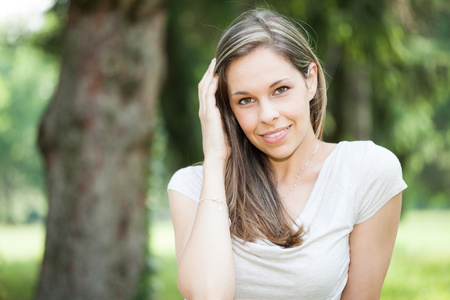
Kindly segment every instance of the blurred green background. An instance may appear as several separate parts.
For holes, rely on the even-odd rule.
[[[180,299],[176,286],[176,268],[174,257],[173,235],[165,190],[171,175],[176,169],[202,160],[200,126],[197,115],[197,84],[212,57],[221,32],[243,10],[257,6],[269,7],[298,21],[306,30],[327,73],[329,104],[324,139],[328,141],[370,139],[394,152],[402,162],[404,178],[409,187],[404,193],[404,210],[393,258],[381,299],[450,299],[450,10],[450,2],[446,0],[329,0],[243,1],[171,0],[166,2],[168,20],[166,38],[167,78],[161,94],[150,156],[148,203],[151,219],[149,268],[155,272],[149,286],[160,299]],[[0,299],[31,299],[38,274],[45,236],[44,222],[47,209],[43,168],[36,146],[37,126],[57,84],[61,55],[61,40],[69,1],[42,1],[42,7],[32,7],[40,1],[22,0],[16,14],[8,16],[5,10],[0,13]],[[17,15],[28,6],[29,15]],[[46,9],[45,14],[39,14],[39,9]]]

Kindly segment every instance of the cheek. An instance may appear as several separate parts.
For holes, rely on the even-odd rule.
[[[309,118],[310,112],[310,102],[305,99],[306,100],[296,101],[295,100],[294,104],[289,107],[285,110],[285,114],[294,118],[302,118],[302,119],[306,117]]]
[[[239,114],[235,114],[236,119],[242,131],[249,141],[252,141],[253,133],[255,130],[255,126],[253,121],[252,123],[251,117],[247,115]]]
[[[253,131],[254,125],[254,121],[253,123],[252,117],[247,114],[239,113],[239,112],[234,114],[241,128],[246,135],[252,131]]]

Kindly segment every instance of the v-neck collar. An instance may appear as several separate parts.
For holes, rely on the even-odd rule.
[[[323,182],[325,182],[328,176],[329,172],[330,165],[336,155],[342,144],[342,142],[339,142],[336,147],[327,157],[324,162],[320,170],[317,178],[312,190],[304,207],[297,218],[292,226],[293,229],[296,230],[298,229],[299,225],[306,223],[310,223],[307,212],[310,208],[316,201],[315,200],[316,195],[324,186]]]

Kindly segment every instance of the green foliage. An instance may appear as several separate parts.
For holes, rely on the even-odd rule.
[[[148,205],[152,207],[167,207],[167,194],[166,189],[167,181],[170,175],[171,175],[165,162],[168,160],[167,146],[168,142],[167,140],[168,136],[166,130],[164,120],[160,117],[156,117],[152,120],[153,134],[150,152],[149,169],[149,173],[148,177],[149,181],[148,200]]]
[[[42,29],[30,36],[30,41],[35,47],[43,50],[55,58],[60,58],[62,53],[62,43],[65,25],[67,20],[67,14],[69,6],[70,1],[66,0],[55,0],[54,5],[46,12],[45,23]]]
[[[14,207],[21,204],[21,199],[29,199],[28,193],[41,190],[43,185],[42,174],[42,166],[35,143],[39,119],[47,102],[51,95],[55,86],[57,76],[55,63],[53,59],[26,42],[23,37],[17,36],[11,37],[11,29],[7,30],[3,29],[0,33],[0,90],[0,201],[2,208],[0,212],[0,220],[9,222],[24,221],[32,215],[41,215],[45,213],[40,202],[42,197],[35,198],[36,202],[28,207],[28,211],[16,214]]]

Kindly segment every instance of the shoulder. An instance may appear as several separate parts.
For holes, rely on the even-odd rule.
[[[182,168],[176,171],[172,177],[170,183],[169,181],[169,185],[173,182],[178,180],[193,179],[198,178],[202,179],[203,167],[202,165],[196,165],[194,166],[190,166]]]
[[[342,151],[345,158],[353,169],[357,170],[360,175],[364,175],[368,172],[374,175],[388,171],[402,174],[401,173],[401,165],[396,155],[389,150],[370,141],[355,141],[349,142],[345,141],[341,142],[342,146]]]
[[[406,183],[403,181],[401,165],[397,157],[389,150],[370,141],[358,141],[354,142],[344,142],[342,150],[345,155],[346,163],[352,172],[351,181],[355,191],[355,224],[359,224],[373,216],[377,211],[393,197],[406,188]]]
[[[347,152],[352,154],[353,155],[361,156],[368,155],[375,155],[379,154],[382,155],[387,153],[391,153],[392,155],[392,152],[385,148],[376,144],[372,141],[368,140],[369,141],[343,141],[338,144],[342,144],[343,149]]]
[[[176,191],[180,193],[197,202],[200,195],[202,185],[203,177],[203,165],[196,165],[183,168],[176,171],[169,182],[167,189]]]

